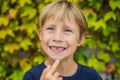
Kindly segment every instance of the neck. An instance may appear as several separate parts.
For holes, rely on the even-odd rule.
[[[75,75],[75,73],[77,70],[78,66],[76,62],[72,59],[64,59],[60,61],[60,63],[57,68],[56,71],[60,73],[62,77],[63,76],[72,76],[74,73]],[[52,65],[54,62],[55,61],[49,58],[47,59],[49,60],[45,61],[45,65],[50,65],[48,64]]]

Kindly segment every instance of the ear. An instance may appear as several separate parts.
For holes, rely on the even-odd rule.
[[[83,43],[85,39],[85,38],[84,34],[78,42],[78,46],[81,46]]]
[[[41,29],[38,29],[37,33],[39,37],[40,41],[41,39]]]

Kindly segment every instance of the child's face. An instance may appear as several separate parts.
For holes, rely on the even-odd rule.
[[[79,40],[79,35],[80,37],[79,32],[80,34],[79,30],[79,26],[75,23],[74,19],[72,20],[58,20],[53,17],[50,17],[45,23],[43,26],[44,27],[40,30],[39,31],[39,35],[41,42],[42,50],[43,48],[44,52],[48,55],[48,57],[54,60],[58,59],[61,60],[67,58],[73,58],[73,55],[78,45],[79,47],[81,43],[81,40]]]

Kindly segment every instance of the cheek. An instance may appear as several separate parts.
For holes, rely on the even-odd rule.
[[[67,40],[70,45],[76,46],[78,43],[78,39],[75,37],[66,37]]]
[[[41,36],[41,38],[43,41],[48,39],[49,38],[49,34],[48,34],[44,32],[43,32]]]
[[[42,45],[47,44],[48,40],[47,39],[49,38],[45,38],[48,36],[42,35],[41,36],[41,40],[40,38],[41,46],[44,46]]]

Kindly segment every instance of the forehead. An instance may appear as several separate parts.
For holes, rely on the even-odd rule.
[[[56,16],[50,16],[50,17],[46,19],[44,26],[48,25],[63,25],[65,27],[66,26],[67,28],[67,26],[71,27],[71,26],[75,28],[76,27],[78,26],[73,17],[67,17],[61,18],[57,16],[59,15],[54,15]],[[61,24],[59,24],[59,23],[60,23]]]
[[[49,15],[51,14],[48,15],[45,21],[46,24],[48,21],[54,22],[58,22],[62,21],[64,24],[69,23],[71,23],[77,25],[76,21],[75,20],[74,15],[71,13],[67,13],[62,15],[58,13],[60,12],[56,12],[56,13]]]

